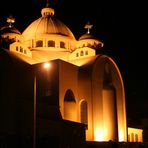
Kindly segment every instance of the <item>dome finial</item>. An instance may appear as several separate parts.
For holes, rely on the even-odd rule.
[[[41,10],[41,13],[43,17],[50,16],[54,16],[54,9],[50,7],[49,6],[49,0],[46,0],[46,7]]]
[[[48,9],[49,5],[49,0],[46,0],[46,6]]]
[[[8,18],[7,16],[7,23],[9,23],[9,27],[11,28],[13,23],[15,22],[15,20],[11,14]]]
[[[87,29],[87,34],[90,34],[90,30],[93,26],[93,25],[89,23],[91,22],[86,22],[88,23],[83,27],[86,29]]]

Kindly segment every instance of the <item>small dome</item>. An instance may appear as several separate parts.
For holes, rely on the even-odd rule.
[[[0,29],[0,33],[1,35],[6,34],[13,33],[21,35],[20,31],[13,26],[12,27],[6,26],[5,26]]]
[[[4,26],[6,27],[2,27],[0,30],[0,34],[2,41],[3,42],[7,42],[5,43],[10,44],[16,41],[19,42],[17,41],[22,41],[23,39],[23,37],[19,30],[18,30],[13,26],[9,27],[11,26]]]
[[[18,43],[18,41],[22,41],[23,39],[23,38],[20,32],[13,26],[6,26],[4,27],[3,27],[0,29],[1,45],[3,48],[9,49],[9,45],[17,41]]]
[[[102,48],[103,47],[103,43],[99,40],[89,33],[87,33],[83,35],[79,38],[77,45],[78,48],[86,47],[90,47],[95,49]]]
[[[90,29],[92,29],[93,25],[89,22],[83,27],[88,30],[87,31],[87,32],[81,36],[80,37],[78,40],[77,47],[80,48],[86,47],[90,47],[95,49],[103,47],[103,43],[96,38],[90,33]]]
[[[87,33],[85,34],[81,36],[80,36],[79,40],[90,39],[95,39],[93,35]]]
[[[15,21],[15,19],[11,16],[10,15],[7,19],[7,24],[3,27],[0,29],[0,33],[1,37],[5,39],[5,38],[10,39],[14,39],[16,41],[20,40],[22,37],[22,36],[19,30],[15,28],[13,24]]]
[[[14,39],[14,41],[18,41],[22,40],[23,37],[22,36],[19,30],[17,29],[13,26],[12,27],[6,26],[7,27],[2,27],[0,30],[0,34],[3,39]]]
[[[53,34],[62,35],[68,37],[72,39],[76,39],[75,38],[73,34],[70,30],[65,24],[58,20],[59,19],[54,18],[54,9],[50,8],[43,8],[41,11],[42,17],[41,17],[30,24],[23,33],[23,36],[27,39],[25,40],[30,40],[38,36],[37,35],[39,35],[39,36],[45,34]]]

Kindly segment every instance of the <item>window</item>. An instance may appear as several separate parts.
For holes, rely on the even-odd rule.
[[[18,51],[18,46],[16,46],[16,51]]]
[[[24,54],[27,54],[27,52],[28,51],[24,50]]]
[[[55,47],[55,42],[53,40],[49,40],[48,43],[48,47]]]
[[[76,57],[79,57],[79,53],[76,53]]]
[[[88,51],[85,51],[85,55],[88,55]]]
[[[64,99],[64,101],[71,102],[75,102],[75,98],[73,93],[69,88],[66,92]]]
[[[23,52],[23,48],[21,46],[20,48],[20,52]]]
[[[138,142],[138,134],[135,134],[135,142]]]
[[[131,142],[134,142],[134,133],[131,133]]]
[[[87,102],[84,100],[83,100],[80,105],[80,117],[81,123],[88,124],[88,119],[87,114],[88,116],[87,106]]]
[[[60,48],[65,48],[65,43],[64,42],[60,42]]]
[[[82,50],[80,53],[80,56],[83,56],[84,54],[84,52]]]
[[[43,42],[44,41],[40,40],[36,42],[36,47],[42,47],[43,46]]]
[[[86,47],[85,43],[84,45],[83,43],[82,47]]]
[[[131,139],[130,138],[130,134],[128,134],[128,142],[132,142],[130,141]]]

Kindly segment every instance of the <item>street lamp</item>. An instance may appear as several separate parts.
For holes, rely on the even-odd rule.
[[[34,112],[33,121],[34,119],[33,128],[33,148],[36,148],[36,121],[37,107],[37,99],[36,101],[37,95],[36,97],[37,91],[36,78],[36,74],[34,74]],[[43,68],[47,70],[49,70],[49,69],[51,66],[52,65],[48,62],[46,62],[43,64]]]
[[[34,117],[33,122],[34,120],[33,127],[33,148],[36,148],[36,75],[34,75],[34,115],[33,119]]]

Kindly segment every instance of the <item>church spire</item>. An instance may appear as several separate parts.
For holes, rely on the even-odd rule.
[[[92,23],[91,25],[89,21],[84,27],[86,30],[87,28],[87,34],[90,34],[90,28],[91,30],[93,26]]]

